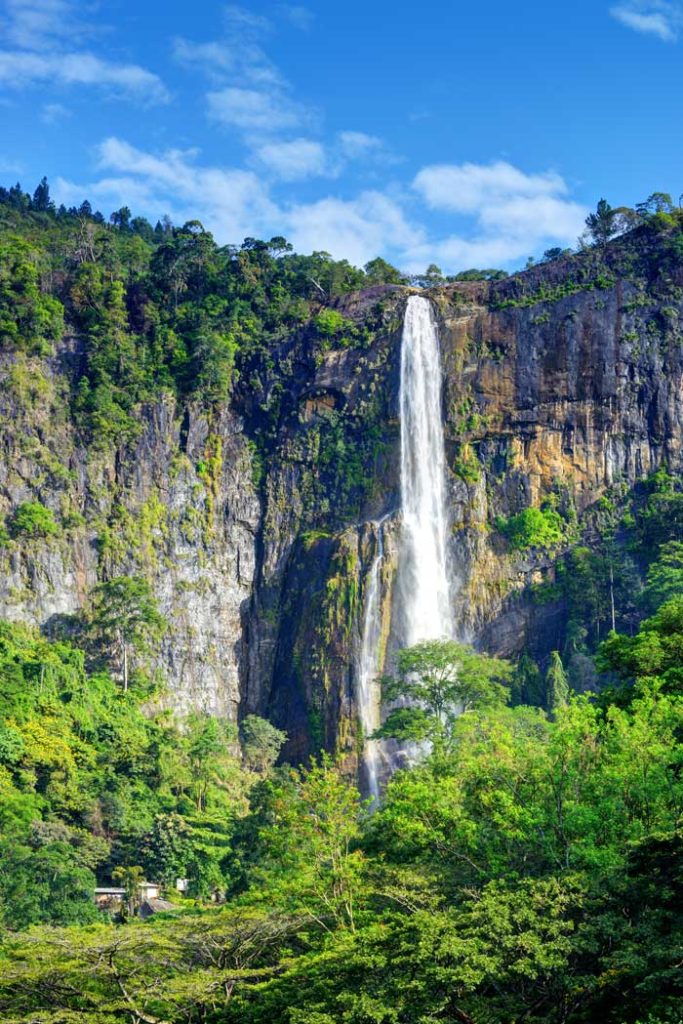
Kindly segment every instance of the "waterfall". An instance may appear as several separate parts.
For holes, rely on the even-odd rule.
[[[400,405],[401,446],[401,528],[398,547],[397,588],[394,606],[397,620],[392,623],[394,642],[400,649],[422,641],[453,636],[450,589],[448,579],[448,519],[446,495],[446,469],[441,411],[441,374],[438,331],[430,302],[421,296],[411,296],[407,302],[401,348]],[[381,570],[384,553],[383,519],[377,525],[377,548],[367,581],[362,640],[358,669],[358,705],[364,736],[370,736],[380,724],[380,698],[376,679],[382,668],[382,601]],[[363,759],[367,794],[377,803],[379,795],[379,777],[383,760],[394,761],[381,741],[366,740]]]
[[[358,697],[360,717],[365,741],[363,760],[366,789],[374,804],[378,802],[380,756],[379,741],[367,739],[380,725],[380,696],[377,678],[380,668],[382,614],[381,609],[381,571],[384,554],[383,519],[377,525],[377,547],[368,578],[366,593],[362,640],[358,669]]]
[[[401,620],[399,624],[399,645],[404,648],[423,640],[452,636],[451,600],[448,579],[448,520],[446,496],[446,470],[441,409],[441,375],[438,333],[430,301],[420,296],[411,296],[407,303],[401,349],[400,407],[402,528],[399,553],[398,578],[398,595]]]

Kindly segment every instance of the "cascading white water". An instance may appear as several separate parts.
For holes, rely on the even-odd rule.
[[[377,679],[380,668],[381,628],[381,571],[384,554],[383,520],[377,524],[377,547],[368,578],[366,594],[362,641],[358,667],[358,695],[360,716],[365,742],[363,759],[364,763],[366,789],[374,804],[379,800],[379,779],[380,757],[379,741],[368,739],[380,724],[380,695]]]
[[[407,302],[401,348],[400,406],[401,438],[401,503],[402,521],[398,552],[396,610],[398,619],[393,625],[395,643],[400,649],[422,641],[453,636],[450,589],[448,579],[448,520],[446,496],[446,469],[441,411],[441,374],[438,332],[429,301],[420,296],[411,296]],[[380,699],[376,678],[381,669],[382,596],[381,589],[381,570],[384,548],[382,521],[378,525],[376,554],[369,574],[366,593],[362,642],[358,668],[358,704],[364,735],[369,737],[380,723]],[[380,741],[365,740],[364,760],[367,791],[374,804],[378,801],[383,747]]]
[[[441,375],[438,333],[430,302],[421,296],[410,296],[405,315],[401,354],[400,403],[402,528],[399,552],[398,579],[400,615],[400,647],[410,646],[420,641],[452,636],[451,600],[448,579],[448,520],[446,496],[446,470],[441,405]]]

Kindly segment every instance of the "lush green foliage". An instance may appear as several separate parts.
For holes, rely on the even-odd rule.
[[[60,336],[64,328],[63,309],[60,302],[41,288],[41,272],[46,273],[48,265],[45,253],[20,238],[11,237],[5,238],[0,237],[0,345],[4,348],[16,349],[30,353],[49,354],[52,345]]]
[[[53,512],[40,502],[24,502],[17,507],[12,517],[10,525],[10,531],[13,537],[44,538],[56,534],[58,530],[58,526],[55,520]]]
[[[561,544],[565,538],[566,532],[566,523],[558,512],[553,508],[546,507],[542,509],[531,506],[506,520],[499,521],[498,526],[500,530],[508,539],[511,549],[523,552],[535,547],[550,549]]]
[[[0,921],[14,928],[42,922],[63,924],[93,919],[92,891],[96,873],[106,879],[117,866],[138,865],[164,881],[189,876],[195,896],[230,883],[226,852],[235,817],[245,811],[248,792],[272,764],[284,737],[265,723],[250,721],[243,764],[233,726],[199,713],[177,723],[164,714],[144,715],[137,690],[124,690],[105,673],[87,674],[84,654],[67,644],[47,641],[26,627],[0,624]]]
[[[683,809],[680,744],[683,701],[650,680],[627,707],[604,710],[582,697],[556,708],[553,722],[537,709],[490,706],[471,710],[451,721],[452,747],[395,776],[378,811],[368,818],[354,787],[328,758],[304,770],[275,773],[252,790],[249,812],[235,823],[227,859],[243,871],[226,908],[180,913],[150,925],[132,924],[115,930],[99,925],[8,936],[1,949],[0,1010],[8,1021],[71,1021],[274,1022],[371,1024],[436,1020],[458,1022],[527,1020],[537,1024],[633,1024],[642,1020],[672,1022],[682,993],[679,964],[683,940],[678,908],[683,895],[681,816]],[[150,841],[166,853],[168,878],[184,863],[181,818],[172,828],[152,829]]]
[[[264,242],[249,238],[240,246],[219,247],[197,220],[175,228],[169,222],[153,227],[124,208],[112,216],[110,226],[85,203],[79,208],[55,210],[41,183],[32,199],[18,188],[0,191],[0,346],[45,355],[68,325],[77,331],[85,346],[72,408],[91,443],[104,447],[135,437],[140,428],[133,409],[165,390],[210,404],[224,399],[243,381],[250,394],[261,400],[266,420],[278,410],[267,397],[272,391],[273,350],[315,316],[315,328],[327,346],[357,344],[364,336],[332,306],[338,297],[365,284],[392,280],[398,272],[380,260],[368,265],[368,274],[322,252],[306,256],[292,254],[290,245],[280,236]]]
[[[1,636],[0,913],[12,930],[44,925],[21,935],[7,932],[0,946],[0,1012],[7,1021],[121,1024],[128,1021],[284,1024],[392,1024],[422,1021],[553,1024],[673,1024],[681,997],[683,816],[683,595],[665,602],[634,636],[611,634],[598,660],[622,685],[598,701],[571,695],[559,653],[548,671],[550,719],[541,709],[504,704],[509,666],[450,641],[421,644],[399,654],[397,678],[385,681],[388,698],[410,697],[413,703],[388,718],[384,733],[431,741],[433,752],[394,776],[377,811],[370,815],[343,769],[328,756],[299,770],[272,768],[283,736],[262,720],[245,718],[238,757],[235,733],[221,721],[194,714],[179,729],[167,716],[142,716],[138,699],[103,675],[86,676],[84,655],[65,644],[49,643],[23,627],[3,625]],[[190,877],[194,896],[227,893],[225,907],[193,909],[183,902],[152,924],[92,925],[94,874],[119,880],[130,894],[131,910],[142,871],[171,889],[176,877]],[[529,663],[519,666],[514,685],[533,691],[539,675]]]
[[[560,494],[499,524],[512,552],[544,549],[558,559],[534,597],[562,606],[565,628],[548,665],[524,655],[515,667],[452,641],[426,643],[398,654],[396,676],[384,681],[386,699],[397,702],[379,733],[384,740],[424,742],[420,762],[396,771],[375,814],[361,801],[349,764],[324,755],[301,768],[276,767],[284,734],[254,715],[234,724],[196,712],[178,720],[166,713],[152,668],[166,625],[143,578],[115,577],[95,588],[82,621],[69,623],[75,644],[50,640],[23,626],[0,623],[0,1017],[9,1024],[431,1024],[678,1024],[683,993],[683,833],[683,496],[676,481],[661,471],[633,495],[611,494],[591,511],[590,543],[556,552],[578,536],[570,505]],[[252,415],[261,456],[274,436],[294,338],[304,341],[298,352],[318,366],[332,349],[366,349],[373,331],[345,317],[335,298],[364,284],[402,284],[400,271],[377,259],[360,271],[323,253],[297,257],[282,238],[220,249],[200,224],[150,226],[123,207],[107,224],[87,206],[55,212],[43,181],[30,200],[19,188],[0,193],[0,343],[11,350],[45,354],[69,323],[82,345],[71,402],[85,439],[102,448],[136,436],[138,404],[165,391],[211,406],[232,392]],[[351,425],[341,408],[318,409],[281,457],[316,470],[302,477],[301,498],[315,524],[324,492],[353,508],[364,469],[384,441],[369,401],[367,418]],[[110,922],[92,903],[95,880],[121,883],[131,917],[143,874],[161,884],[176,909],[151,921]],[[67,520],[36,501],[18,507],[7,523],[8,538],[57,544]],[[609,283],[609,272],[594,268],[585,277],[526,295],[507,291],[503,306],[525,306]],[[675,246],[680,219],[668,197],[655,194],[636,212],[641,229],[665,232]],[[603,205],[588,225],[600,250],[627,215]],[[196,467],[200,479],[211,482],[222,457],[214,445]],[[333,586],[346,595],[351,570],[341,559]],[[572,692],[594,684],[599,670],[608,685],[597,698]],[[499,271],[466,271],[461,280],[496,280]],[[433,265],[418,281],[427,286],[446,281]],[[173,893],[178,877],[190,879],[187,899]],[[574,259],[551,249],[546,260]]]

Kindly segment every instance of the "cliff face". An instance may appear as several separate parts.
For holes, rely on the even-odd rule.
[[[270,397],[257,408],[250,383],[241,383],[232,401],[210,416],[193,407],[180,408],[170,397],[141,410],[143,429],[136,443],[113,454],[80,448],[64,401],[79,361],[78,339],[66,336],[54,360],[8,359],[2,364],[0,495],[5,513],[27,500],[40,500],[54,511],[62,527],[55,538],[11,541],[1,554],[0,615],[34,621],[49,631],[83,606],[89,588],[99,579],[136,571],[147,575],[171,624],[159,664],[168,679],[168,701],[181,709],[200,707],[233,717],[252,710],[269,716],[289,732],[288,756],[301,757],[321,744],[353,754],[357,748],[356,667],[368,572],[377,549],[377,521],[384,518],[385,556],[382,575],[384,640],[392,650],[392,581],[396,562],[399,498],[398,386],[402,313],[409,290],[389,286],[347,296],[337,304],[345,317],[369,329],[351,345],[320,347],[305,329],[277,352],[261,391],[279,397],[267,444],[258,430]],[[439,322],[444,370],[444,403],[457,615],[461,636],[506,656],[532,646],[541,656],[557,644],[562,613],[551,605],[540,609],[527,598],[527,586],[553,572],[543,551],[512,554],[494,524],[552,495],[580,518],[610,486],[632,484],[662,464],[680,470],[683,432],[683,359],[679,324],[683,321],[683,269],[648,251],[634,259],[615,249],[615,255],[558,261],[503,282],[458,285],[429,292]]]
[[[78,358],[77,340],[66,338],[57,358],[46,363],[30,358],[3,362],[0,413],[3,421],[0,487],[5,513],[27,501],[41,500],[62,524],[57,537],[15,540],[3,549],[0,576],[0,616],[34,622],[50,634],[58,635],[85,603],[89,591],[99,580],[125,574],[142,574],[149,579],[171,627],[164,642],[161,665],[169,683],[169,701],[183,711],[195,707],[235,718],[240,700],[239,681],[243,608],[250,598],[256,563],[255,540],[259,525],[259,502],[251,480],[251,460],[240,421],[227,406],[210,428],[205,415],[192,408],[178,409],[171,397],[141,410],[142,432],[134,446],[115,452],[100,452],[79,448],[74,428],[65,414],[70,378]]]

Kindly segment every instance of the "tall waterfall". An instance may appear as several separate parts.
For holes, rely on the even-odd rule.
[[[378,741],[367,739],[380,725],[380,696],[377,677],[380,670],[381,638],[381,571],[384,553],[383,520],[377,524],[377,548],[368,579],[365,601],[362,641],[358,669],[358,694],[360,715],[365,743],[363,760],[365,772],[365,787],[373,803],[377,803],[379,796],[379,772],[381,755]]]
[[[420,296],[410,296],[406,308],[401,350],[400,403],[401,442],[401,528],[398,550],[396,616],[392,629],[397,646],[403,648],[425,640],[452,636],[451,598],[448,577],[448,520],[446,496],[446,470],[441,412],[441,374],[438,332],[429,301]],[[358,704],[364,735],[369,737],[380,723],[380,696],[376,679],[381,669],[382,599],[381,570],[384,553],[383,520],[377,528],[377,550],[370,570],[366,591],[362,641],[358,670]],[[375,804],[378,800],[380,768],[388,753],[380,741],[366,740],[364,753],[365,789]]]
[[[402,340],[400,394],[402,529],[399,554],[398,582],[400,646],[410,646],[422,640],[435,639],[452,635],[451,604],[448,577],[448,521],[446,495],[446,473],[441,405],[441,375],[438,333],[430,302],[421,296],[410,296],[407,303]]]

